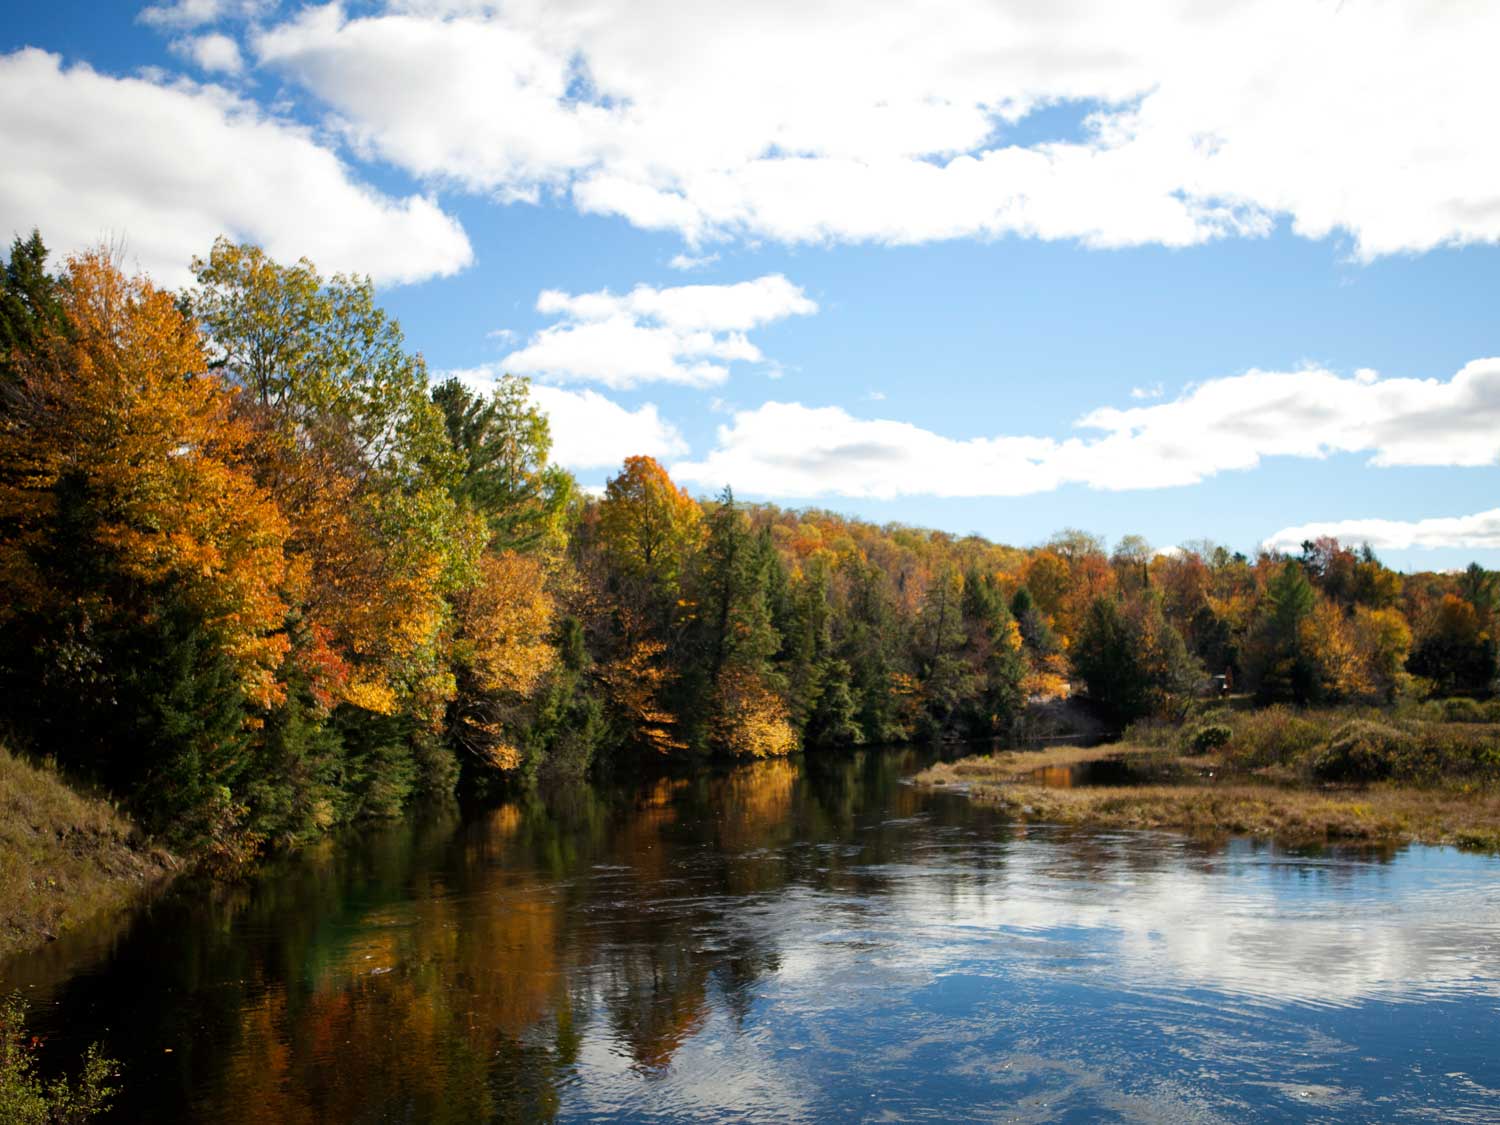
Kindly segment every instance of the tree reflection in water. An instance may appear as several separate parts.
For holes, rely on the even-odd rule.
[[[39,1014],[63,1040],[100,1038],[127,1066],[123,1119],[250,1122],[547,1120],[566,1112],[710,1116],[730,1105],[765,1118],[806,1114],[821,1085],[898,1105],[1021,1081],[1101,1109],[1094,1067],[1125,1049],[1139,1053],[1135,1013],[1119,1017],[1132,1033],[1096,1043],[1093,1055],[1025,1063],[1014,1019],[1016,998],[1029,997],[1028,1043],[1056,1024],[1055,1052],[1080,1051],[1066,990],[1096,975],[1113,1005],[1135,993],[1149,1012],[1175,991],[1201,1007],[1198,989],[1231,1015],[1242,1000],[1354,1006],[1396,983],[1416,995],[1495,968],[1495,940],[1401,930],[1371,897],[1401,889],[1379,875],[1381,855],[1329,863],[1252,846],[1009,825],[965,800],[900,784],[923,763],[914,751],[872,750],[805,762],[773,760],[721,772],[625,787],[570,786],[461,815],[454,807],[325,845],[275,866],[250,885],[212,894],[174,893],[97,947],[7,967],[6,984],[35,985]],[[1364,934],[1318,912],[1349,901],[1367,911]],[[1264,1062],[1236,1058],[1252,1085],[1257,1065],[1274,1079],[1276,1044],[1267,1041]],[[1350,939],[1372,946],[1378,964],[1350,958]],[[954,1002],[992,1012],[987,1022],[949,1011]],[[1254,883],[1223,878],[1251,857]],[[928,1041],[953,1057],[917,1065]]]

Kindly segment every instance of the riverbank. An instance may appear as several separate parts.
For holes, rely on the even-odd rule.
[[[1298,775],[1283,765],[1244,770],[1226,755],[1183,755],[1165,747],[1123,743],[1090,748],[1064,747],[1038,751],[1016,751],[934,765],[914,778],[921,787],[961,789],[975,800],[995,804],[1022,820],[1097,827],[1177,830],[1200,836],[1252,835],[1298,844],[1328,842],[1441,844],[1500,851],[1500,786],[1453,781],[1421,786],[1388,780],[1361,784],[1334,784]]]
[[[183,865],[177,857],[148,841],[140,830],[106,801],[75,791],[55,770],[35,766],[0,746],[0,958],[39,947],[87,921],[134,903],[144,892],[174,875]]]

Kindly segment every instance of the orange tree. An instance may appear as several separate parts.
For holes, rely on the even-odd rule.
[[[0,625],[6,636],[7,686],[31,702],[25,725],[53,752],[95,769],[132,793],[160,819],[214,805],[213,817],[233,820],[230,789],[246,767],[246,733],[258,714],[283,699],[277,670],[287,649],[288,525],[251,470],[251,431],[233,415],[235,394],[209,373],[198,336],[170,294],[126,276],[100,252],[72,259],[57,294],[66,324],[12,355],[15,380],[0,427]]]

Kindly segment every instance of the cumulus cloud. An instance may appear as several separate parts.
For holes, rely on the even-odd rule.
[[[198,36],[175,40],[169,46],[175,54],[187,59],[206,72],[234,75],[243,71],[243,62],[236,40],[226,35],[217,32]]]
[[[242,20],[253,19],[270,13],[277,7],[277,0],[173,0],[169,3],[149,5],[141,10],[138,16],[139,21],[153,27],[171,29],[195,28],[229,20]]]
[[[417,174],[512,200],[565,191],[578,207],[700,240],[741,234],[796,242],[832,239],[906,243],[977,235],[1075,239],[1094,246],[1187,245],[1222,236],[1264,234],[1282,217],[1307,238],[1347,231],[1361,257],[1500,239],[1500,147],[1474,142],[1490,133],[1492,46],[1500,37],[1500,6],[1280,0],[1251,5],[1081,0],[1064,5],[946,0],[936,8],[890,0],[815,0],[789,7],[718,0],[692,5],[574,0],[519,0],[505,4],[396,0],[352,19],[336,4],[308,8],[255,37],[257,56],[323,100],[352,141]],[[1028,117],[1042,109],[1072,113],[1077,127],[1028,135]]]
[[[1190,485],[1222,472],[1254,468],[1266,457],[1322,458],[1337,453],[1366,453],[1372,465],[1482,466],[1500,461],[1500,358],[1470,362],[1450,379],[1383,379],[1368,370],[1347,378],[1319,368],[1284,373],[1259,371],[1205,381],[1172,401],[1124,409],[1105,407],[1088,412],[1075,423],[1086,434],[1062,439],[1046,436],[949,437],[900,421],[856,418],[841,408],[774,402],[735,413],[729,424],[718,427],[716,447],[702,460],[678,463],[672,470],[680,479],[712,487],[728,482],[749,493],[801,497],[824,495],[887,498],[903,495],[1015,496],[1047,492],[1072,483],[1110,491]]]
[[[690,449],[677,428],[662,418],[656,405],[648,403],[631,410],[591,389],[574,390],[560,387],[534,384],[531,388],[532,401],[549,417],[552,440],[551,460],[573,470],[616,468],[629,456],[646,455],[662,459],[685,455]],[[488,394],[505,367],[497,365],[447,372],[481,394]]]
[[[267,115],[254,105],[216,86],[105,76],[82,64],[65,69],[56,55],[30,48],[0,57],[0,150],[8,155],[7,173],[0,179],[0,214],[11,227],[0,232],[4,238],[39,226],[55,251],[72,251],[107,241],[123,243],[126,255],[167,285],[186,282],[191,256],[206,252],[219,233],[256,241],[274,256],[291,259],[306,255],[324,269],[369,273],[379,282],[407,282],[457,272],[473,259],[465,231],[429,197],[389,198],[352,178],[346,166],[303,129]]]
[[[1304,541],[1333,536],[1346,544],[1370,543],[1371,547],[1389,549],[1442,549],[1489,550],[1500,549],[1500,508],[1464,516],[1428,518],[1414,521],[1375,519],[1352,519],[1308,524],[1281,529],[1263,543],[1267,548],[1288,551],[1296,551]]]
[[[701,387],[722,383],[728,376],[730,361],[760,363],[765,357],[745,334],[752,329],[792,316],[809,315],[817,311],[817,304],[782,275],[767,275],[756,280],[726,285],[697,285],[660,288],[642,285],[621,296],[606,290],[575,295],[551,289],[540,293],[536,310],[561,319],[534,335],[525,346],[509,355],[501,366],[508,371],[559,381],[595,381],[613,388],[628,388],[644,382],[661,381]]]

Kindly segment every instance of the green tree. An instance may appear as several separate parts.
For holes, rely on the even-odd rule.
[[[962,613],[966,639],[964,653],[970,669],[972,687],[960,708],[959,721],[971,737],[982,737],[1004,732],[1012,725],[1024,706],[1023,682],[1027,672],[1020,629],[1011,615],[1000,587],[993,575],[970,570],[964,579]]]
[[[1116,598],[1106,596],[1095,599],[1090,605],[1071,651],[1075,672],[1085,682],[1090,698],[1107,708],[1123,721],[1129,721],[1150,712],[1149,676],[1144,665],[1140,634]]]
[[[46,263],[48,253],[38,231],[34,230],[28,239],[16,238],[12,244],[10,255],[0,279],[0,386],[14,382],[16,375],[15,364],[19,355],[34,351],[45,337],[66,334],[67,319],[61,297],[62,281],[47,272]]]
[[[441,410],[450,443],[461,461],[451,489],[460,502],[470,505],[483,516],[490,530],[492,547],[525,552],[541,547],[559,545],[564,533],[563,518],[576,490],[572,476],[564,470],[547,462],[552,443],[548,418],[531,402],[528,379],[507,375],[501,378],[487,399],[472,392],[455,378],[435,386],[431,396]]]
[[[739,754],[783,753],[795,748],[795,739],[781,694],[784,686],[772,662],[782,643],[773,622],[769,597],[773,571],[782,565],[764,537],[757,537],[727,487],[708,516],[703,548],[698,557],[693,586],[697,608],[693,666],[685,670],[685,683],[702,682],[710,726],[705,741],[712,747]]]
[[[1090,697],[1109,708],[1120,720],[1128,721],[1152,714],[1173,714],[1202,678],[1201,666],[1192,658],[1179,632],[1166,620],[1159,598],[1148,593],[1128,603],[1109,596],[1097,598],[1090,606],[1072,653],[1075,670],[1087,685]]]
[[[1291,700],[1302,703],[1319,699],[1323,678],[1314,658],[1305,645],[1304,623],[1310,619],[1317,605],[1318,594],[1308,579],[1303,564],[1289,560],[1281,564],[1266,588],[1251,634],[1246,655],[1246,671],[1261,700]]]
[[[916,623],[915,652],[925,722],[928,734],[939,734],[951,729],[956,721],[959,708],[978,688],[975,671],[963,655],[968,638],[964,626],[964,591],[962,578],[956,568],[946,564],[928,583]]]

